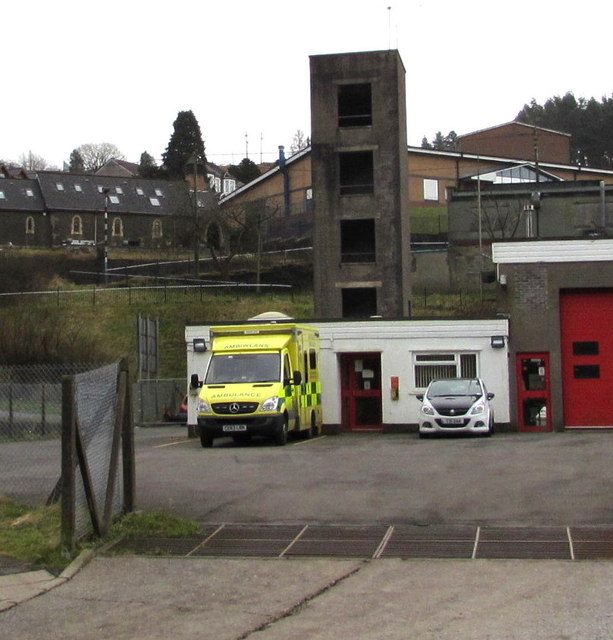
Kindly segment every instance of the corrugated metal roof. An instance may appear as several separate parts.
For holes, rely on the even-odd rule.
[[[492,260],[496,264],[543,263],[613,261],[613,239],[582,240],[567,240],[496,243],[492,244]]]

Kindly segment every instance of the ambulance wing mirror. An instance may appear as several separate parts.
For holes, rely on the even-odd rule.
[[[195,373],[191,375],[190,382],[190,389],[197,389],[202,387],[203,383],[203,382],[199,380],[198,376],[199,375]]]
[[[293,375],[293,384],[296,385],[300,385],[302,382],[302,376],[300,371],[296,370]]]
[[[417,396],[416,394],[416,398],[420,401],[423,402],[424,396],[423,394],[419,394]]]

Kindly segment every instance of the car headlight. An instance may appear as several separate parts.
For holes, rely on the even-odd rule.
[[[197,407],[197,412],[200,413],[212,413],[210,405],[207,401],[200,399],[199,399]]]
[[[422,405],[421,412],[428,415],[434,415],[434,410],[431,406],[427,405]]]
[[[471,411],[471,415],[477,415],[483,413],[485,410],[485,406],[483,403],[479,403],[475,405],[474,406]]]
[[[263,402],[261,407],[262,411],[274,411],[277,409],[278,401],[279,400],[278,396],[272,396]]]

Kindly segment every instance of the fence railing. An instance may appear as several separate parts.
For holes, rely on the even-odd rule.
[[[63,552],[72,554],[77,540],[90,533],[99,536],[108,532],[114,517],[133,510],[135,488],[134,441],[131,400],[131,388],[127,365],[123,362],[78,375],[65,377],[62,382],[62,467],[60,484],[62,523],[61,539]]]

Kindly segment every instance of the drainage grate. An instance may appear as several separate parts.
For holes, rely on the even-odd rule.
[[[394,527],[389,540],[382,551],[381,557],[420,558],[472,558],[477,528],[473,526],[453,526],[431,525],[426,527],[410,526],[402,526]]]
[[[126,539],[115,545],[114,549],[123,549],[139,554],[194,556],[283,557],[417,558],[545,559],[588,559],[613,558],[613,526],[539,527],[479,527],[468,525],[390,526],[378,525],[271,525],[225,524],[221,525],[205,525],[199,537],[181,538],[142,537]]]
[[[512,527],[506,528],[480,528],[478,543],[476,549],[475,557],[485,559],[572,559],[572,552],[566,528],[560,527],[525,528]]]
[[[600,559],[613,558],[613,526],[592,527],[577,526],[570,528],[570,536],[572,541],[575,559]]]
[[[287,551],[285,555],[292,556],[360,557],[372,558],[377,551],[389,527],[385,526],[308,526]]]

